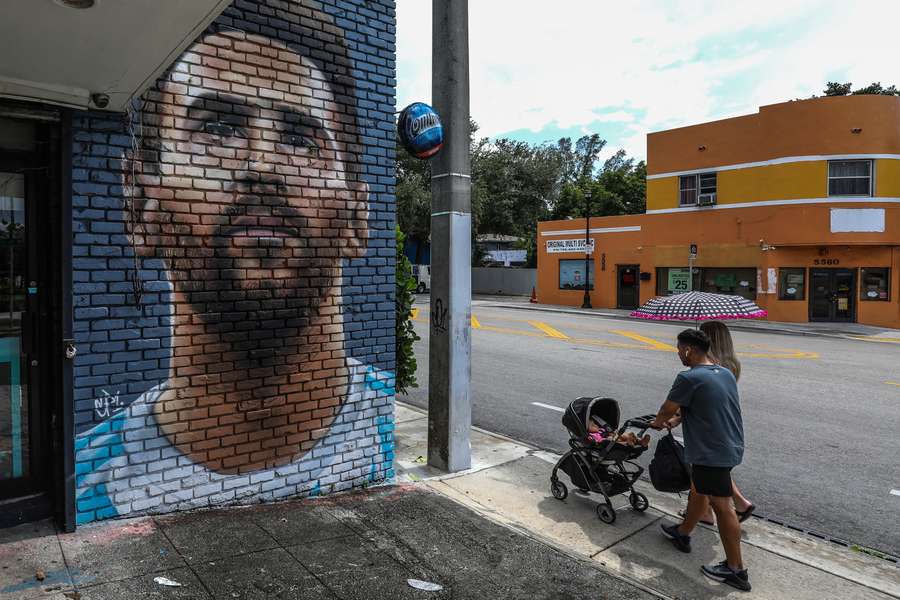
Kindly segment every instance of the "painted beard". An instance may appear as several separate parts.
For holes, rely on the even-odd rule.
[[[346,399],[349,374],[343,352],[343,337],[335,285],[340,274],[336,257],[319,257],[313,238],[302,238],[306,217],[281,196],[246,195],[230,207],[229,224],[219,225],[203,240],[204,268],[193,269],[175,281],[175,290],[191,309],[179,312],[179,328],[190,335],[177,334],[176,360],[190,360],[190,385],[180,385],[175,392],[175,402],[163,402],[163,420],[171,420],[174,409],[178,422],[162,427],[173,443],[184,453],[220,473],[248,472],[283,465],[303,456],[330,425]],[[251,216],[257,209],[266,216]],[[184,414],[190,422],[183,427]]]

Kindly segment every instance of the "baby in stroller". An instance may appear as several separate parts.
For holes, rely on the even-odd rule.
[[[645,495],[635,490],[634,485],[645,469],[633,461],[645,452],[651,436],[645,434],[655,415],[648,415],[626,420],[620,428],[620,413],[618,403],[613,398],[591,397],[581,397],[571,402],[562,416],[562,422],[569,434],[569,451],[562,456],[553,468],[550,478],[552,496],[563,501],[568,495],[567,486],[559,479],[558,471],[562,470],[582,493],[595,493],[603,495],[603,502],[595,507],[599,518],[606,523],[613,523],[616,518],[616,511],[612,503],[612,497],[627,493],[629,503],[634,510],[642,512],[648,508],[649,503]],[[631,429],[639,430],[636,435]]]
[[[624,444],[634,448],[639,445],[646,449],[649,447],[651,437],[648,433],[639,439],[635,433],[631,431],[627,431],[617,435],[615,431],[606,424],[603,420],[596,416],[592,416],[588,423],[588,438],[592,441],[599,444],[609,439],[613,439],[617,443]]]

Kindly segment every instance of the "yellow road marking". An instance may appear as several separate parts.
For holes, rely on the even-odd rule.
[[[793,351],[774,351],[766,353],[738,352],[736,354],[741,357],[762,358],[775,358],[796,359],[800,360],[809,359],[816,359],[820,358],[820,354],[815,352]]]
[[[656,350],[673,352],[677,352],[677,348],[673,346],[639,334],[635,332],[623,330],[610,330],[610,332],[631,339],[638,341]]]
[[[852,339],[864,341],[875,342],[879,343],[900,344],[900,338],[879,338],[863,336],[848,336]]]
[[[540,321],[527,321],[528,324],[544,332],[548,336],[554,338],[568,340],[569,336]]]
[[[539,332],[521,330],[490,326],[481,326],[479,330],[501,333],[505,333],[515,335],[521,335],[535,337],[545,337],[544,333],[537,333]]]
[[[617,342],[583,338],[572,338],[545,323],[537,321],[523,321],[516,319],[499,319],[509,321],[524,322],[540,331],[533,331],[483,325],[473,313],[471,320],[472,328],[482,331],[532,337],[548,337],[575,344],[621,349],[634,349],[673,352],[678,350],[675,347],[631,331],[621,330],[604,330],[633,340],[638,343]],[[787,359],[806,360],[817,359],[821,356],[815,352],[807,352],[789,349],[769,348],[770,352],[737,352],[738,356],[754,358]],[[414,307],[412,311],[412,318],[417,321],[427,321],[427,312]],[[746,347],[762,349],[767,348],[762,345],[750,345]],[[890,385],[900,386],[899,382],[884,382]]]

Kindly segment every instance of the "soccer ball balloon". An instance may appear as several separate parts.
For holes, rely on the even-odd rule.
[[[441,148],[443,144],[443,128],[439,117],[432,107],[424,103],[416,102],[405,108],[400,114],[398,125],[398,131],[401,143],[408,152],[417,158],[426,159],[435,155]]]

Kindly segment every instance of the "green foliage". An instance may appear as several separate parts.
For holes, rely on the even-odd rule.
[[[852,91],[852,83],[827,82],[824,92],[825,96],[867,95],[879,95],[900,96],[900,91],[893,85],[886,88],[882,86],[880,82],[876,82],[864,87]],[[818,97],[814,95],[813,98]]]
[[[486,254],[476,243],[478,234],[499,234],[520,237],[518,248],[527,250],[528,266],[535,266],[537,223],[544,220],[580,217],[585,214],[584,191],[592,191],[591,215],[600,216],[643,213],[646,201],[646,164],[629,158],[621,150],[598,166],[599,156],[607,143],[597,133],[574,140],[564,137],[555,143],[533,144],[505,138],[496,139],[476,138],[477,124],[470,122],[470,150],[472,181],[472,266],[480,266]],[[430,238],[431,193],[430,188],[430,163],[413,157],[397,144],[397,218],[400,229],[423,246]]]
[[[397,202],[397,222],[400,229],[409,238],[418,242],[417,251],[428,242],[430,235],[431,218],[430,163],[411,156],[397,140],[396,149],[397,184],[395,191]],[[419,262],[417,255],[415,262]]]
[[[398,225],[396,229],[396,293],[395,297],[396,315],[396,389],[398,393],[405,393],[409,387],[418,387],[415,376],[417,364],[413,348],[414,342],[420,339],[414,330],[412,320],[412,310],[416,281],[409,261],[403,252],[405,237]]]

